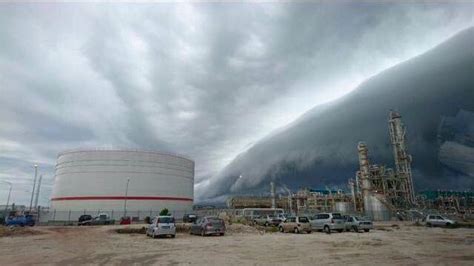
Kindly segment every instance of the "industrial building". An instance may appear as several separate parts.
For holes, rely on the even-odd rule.
[[[104,212],[115,217],[130,216],[140,219],[156,213],[165,207],[171,211],[184,212],[192,210],[193,200],[194,172],[194,161],[180,156],[158,152],[130,150],[75,150],[62,153],[58,155],[55,175],[55,179],[51,201],[50,220],[68,220],[73,221],[83,214],[96,214]]]

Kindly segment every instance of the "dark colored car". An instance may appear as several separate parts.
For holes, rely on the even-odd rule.
[[[194,223],[197,219],[197,215],[193,214],[185,214],[183,217],[183,222],[186,223]]]
[[[92,219],[93,219],[91,215],[81,215],[78,220],[78,224],[79,226],[84,225],[91,225],[91,223]]]
[[[193,234],[204,236],[209,235],[219,235],[223,236],[225,233],[226,229],[225,225],[224,220],[216,217],[202,217],[204,218],[199,218],[196,222],[192,224],[190,233]]]

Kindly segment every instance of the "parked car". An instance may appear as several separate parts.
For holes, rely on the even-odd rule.
[[[176,226],[174,217],[170,216],[158,216],[153,219],[151,224],[148,227],[146,233],[147,236],[151,236],[152,238],[156,238],[162,236],[171,236],[173,239],[176,235]]]
[[[308,234],[312,232],[311,226],[308,217],[304,216],[292,216],[294,217],[289,217],[283,222],[279,225],[279,231],[282,232],[290,232],[299,233],[304,232],[308,233]]]
[[[34,226],[35,224],[35,220],[33,216],[31,215],[20,215],[18,216],[10,216],[6,219],[5,224],[7,226],[22,226],[20,227],[27,226]]]
[[[440,215],[427,215],[424,220],[424,221],[428,227],[437,226],[451,226],[456,224],[456,222],[452,220],[446,218]]]
[[[368,232],[372,229],[373,229],[373,225],[372,221],[363,217],[353,216],[345,216],[345,231],[349,231],[353,230],[354,232],[358,232],[361,230]]]
[[[277,214],[276,217],[282,221],[280,222],[283,222],[291,215],[285,214]]]
[[[258,225],[267,226],[278,226],[282,221],[282,219],[272,215],[264,215],[262,216],[258,216],[258,217],[254,219],[254,223]]]
[[[190,233],[193,234],[204,236],[209,235],[219,235],[223,236],[225,233],[226,229],[225,225],[224,220],[217,217],[205,217],[201,218],[198,218],[195,223],[192,224],[191,228]]]
[[[89,225],[111,225],[115,224],[115,220],[111,219],[109,215],[106,213],[100,213],[99,215],[95,217],[90,221]]]
[[[120,222],[119,224],[122,225],[130,225],[132,220],[130,216],[123,216],[125,217],[121,217]]]
[[[91,220],[92,222],[93,218],[91,215],[81,215],[78,220],[78,226],[91,225]]]
[[[340,213],[319,213],[321,214],[316,214],[310,222],[311,226],[312,229],[315,230],[319,231],[323,231],[329,234],[332,232],[330,231],[336,231],[340,232],[344,231],[345,227],[345,222]]]
[[[185,214],[183,217],[183,222],[186,223],[194,223],[197,219],[197,215],[195,214]]]

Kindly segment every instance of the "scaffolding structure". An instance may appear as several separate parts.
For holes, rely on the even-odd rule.
[[[406,129],[402,122],[400,113],[393,111],[391,111],[389,115],[389,127],[390,139],[392,144],[395,162],[396,176],[399,182],[398,186],[399,186],[402,194],[401,197],[405,199],[409,204],[414,205],[416,204],[415,194],[414,191],[413,184],[411,167],[412,157],[408,153],[407,149],[406,136]]]

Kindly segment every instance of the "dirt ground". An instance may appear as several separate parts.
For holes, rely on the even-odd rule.
[[[454,229],[430,228],[402,225],[398,227],[385,226],[367,233],[355,233],[351,232],[327,234],[315,232],[311,234],[268,233],[244,225],[232,225],[228,233],[222,237],[209,237],[193,236],[186,233],[179,233],[175,239],[151,239],[142,234],[118,234],[113,230],[124,226],[75,227],[37,227],[29,229],[40,233],[23,234],[0,237],[0,256],[2,265],[58,264],[63,265],[91,264],[136,265],[148,264],[163,265],[310,265],[332,264],[341,265],[347,264],[355,265],[474,265],[474,230],[463,228]],[[139,228],[143,225],[132,225]]]

